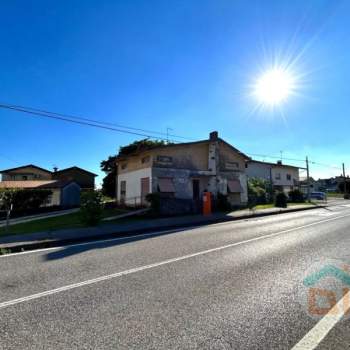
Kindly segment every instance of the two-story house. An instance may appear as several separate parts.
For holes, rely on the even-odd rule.
[[[288,192],[296,188],[299,188],[299,168],[291,165],[282,164],[281,160],[276,163],[272,163],[253,160],[247,161],[247,167],[246,171],[248,178],[259,178],[267,181],[272,185],[274,190]]]
[[[227,195],[231,205],[243,205],[247,203],[247,178],[245,172],[245,164],[250,158],[219,137],[217,132],[211,132],[209,139],[194,142],[164,145],[149,149],[134,152],[125,156],[117,156],[117,163],[118,168],[117,177],[117,201],[132,205],[144,203],[146,195],[150,193],[158,192],[162,195],[182,199],[190,199],[197,200],[201,199],[204,191],[211,192],[215,198],[220,193]]]

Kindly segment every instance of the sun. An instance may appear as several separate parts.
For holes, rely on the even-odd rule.
[[[278,68],[274,68],[265,72],[257,81],[254,87],[254,94],[262,105],[273,106],[279,105],[285,101],[293,92],[295,86],[295,82],[291,73],[286,70]]]

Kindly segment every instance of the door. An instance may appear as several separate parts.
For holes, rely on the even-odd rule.
[[[193,198],[194,200],[198,200],[200,195],[200,183],[199,179],[194,179],[192,180],[193,192]]]
[[[141,204],[146,204],[146,195],[150,193],[150,181],[149,177],[145,177],[147,178],[141,178]]]

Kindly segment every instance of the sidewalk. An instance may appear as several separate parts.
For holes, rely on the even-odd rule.
[[[192,215],[177,217],[155,219],[141,220],[136,222],[120,224],[106,224],[96,227],[70,229],[21,235],[13,235],[0,237],[0,248],[10,249],[14,251],[19,251],[22,249],[33,249],[43,247],[74,243],[91,240],[103,239],[119,237],[126,237],[129,235],[134,235],[149,232],[174,229],[178,228],[204,225],[249,218],[291,212],[321,208],[325,207],[325,205],[309,205],[296,205],[285,208],[278,208],[258,209],[253,212],[248,209],[236,211],[229,213],[216,213],[209,216],[197,215]]]

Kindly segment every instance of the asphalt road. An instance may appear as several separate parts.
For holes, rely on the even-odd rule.
[[[299,343],[299,349],[349,349],[350,339],[350,321],[345,318],[337,321],[326,331],[319,324],[320,320],[312,317],[300,300],[300,291],[306,271],[317,261],[333,259],[350,262],[350,202],[341,201],[329,208],[212,225],[156,235],[148,234],[126,240],[122,239],[49,249],[22,254],[0,257],[0,349],[291,349]],[[306,335],[309,346],[300,342]]]

